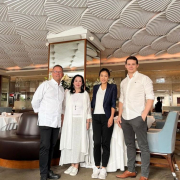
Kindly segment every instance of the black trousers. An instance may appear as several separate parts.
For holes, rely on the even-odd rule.
[[[39,159],[40,175],[43,176],[47,176],[48,171],[50,170],[51,164],[51,160],[53,156],[54,147],[55,147],[58,137],[60,128],[54,128],[43,126],[39,126],[40,132],[40,146]]]
[[[106,168],[109,160],[110,152],[110,143],[112,135],[114,124],[109,128],[107,126],[108,120],[105,114],[93,114],[93,119],[92,123],[93,127],[93,131],[94,149],[94,158],[95,164],[96,166],[100,166],[101,160],[101,155],[102,157],[102,166]],[[101,148],[102,146],[103,153],[101,153]]]

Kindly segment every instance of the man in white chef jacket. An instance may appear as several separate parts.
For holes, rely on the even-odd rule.
[[[52,79],[48,81],[43,82],[37,89],[34,95],[31,103],[35,113],[38,113],[38,124],[40,131],[40,147],[39,158],[40,176],[41,176],[40,180],[55,179],[59,179],[61,175],[55,174],[50,169],[51,160],[53,155],[53,151],[57,141],[59,132],[61,125],[61,120],[62,104],[64,97],[64,89],[60,84],[61,79],[63,76],[63,68],[59,65],[55,65],[53,68],[52,75]]]

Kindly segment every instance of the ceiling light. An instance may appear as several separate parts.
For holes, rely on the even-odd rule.
[[[92,41],[95,39],[93,38],[95,37],[91,36],[88,38]]]
[[[156,83],[165,83],[165,78],[158,78],[157,80],[156,78]]]

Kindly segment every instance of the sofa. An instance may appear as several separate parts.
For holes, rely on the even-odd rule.
[[[40,140],[39,127],[37,126],[38,116],[38,115],[33,112],[26,112],[24,113],[23,113],[20,119],[19,126],[18,124],[17,130],[4,131],[0,131],[0,157],[1,159],[12,160],[20,161],[33,160],[39,160],[39,152]],[[58,140],[54,150],[54,154],[53,156],[54,158],[58,158],[60,157],[59,144],[59,138]]]

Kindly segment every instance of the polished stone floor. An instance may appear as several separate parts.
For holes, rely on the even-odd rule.
[[[25,170],[13,169],[0,168],[0,180],[39,180],[40,178],[38,169]],[[56,166],[52,167],[52,170],[56,173],[61,174],[61,179],[64,180],[90,180],[91,178],[92,169],[80,168],[78,175],[77,175],[73,177],[69,175],[67,175],[63,173],[68,167],[66,164],[66,166],[59,167],[61,166]],[[172,180],[174,179],[169,168],[155,167],[150,166],[150,174],[149,179],[152,180]],[[175,154],[176,160],[180,170],[180,133],[177,133],[177,137]],[[120,174],[124,172],[119,171],[112,173],[108,173],[108,175],[106,179],[109,180],[117,179],[115,176],[118,174]],[[140,167],[137,167],[138,176],[135,178],[133,180],[139,179],[140,177]],[[175,173],[177,174],[177,175],[179,179],[180,180],[180,171]],[[133,178],[129,178],[126,180],[132,180],[132,179]],[[162,161],[160,160],[162,159],[158,159],[158,162]]]
[[[0,168],[0,180],[39,180],[39,170],[37,169],[29,170],[9,169],[4,168]],[[52,167],[52,170],[57,173],[61,174],[61,179],[68,180],[90,180],[92,171],[91,169],[82,168],[81,167],[77,176],[73,177],[69,175],[64,174],[63,171],[69,166],[65,165],[67,166],[60,167],[58,166]],[[170,169],[166,168],[154,167],[150,167],[150,175],[149,179],[152,180],[172,180],[174,179],[172,175]],[[123,173],[120,171],[118,171],[113,173],[108,173],[107,179],[116,179],[115,175]],[[138,176],[135,178],[134,179],[134,180],[137,179],[138,180],[140,177],[140,167],[137,167]],[[180,168],[180,156],[176,156],[176,159],[179,166]],[[180,178],[180,172],[177,172],[178,177]],[[132,178],[128,178],[129,180],[131,179],[132,180]]]

